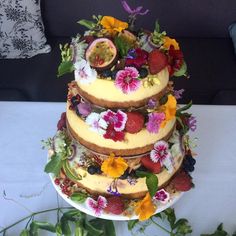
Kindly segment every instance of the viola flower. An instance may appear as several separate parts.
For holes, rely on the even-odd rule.
[[[196,117],[192,116],[190,116],[187,121],[187,126],[188,126],[190,130],[194,132],[196,130],[197,126],[196,122],[197,123]]]
[[[103,135],[107,132],[106,131],[108,125],[104,119],[102,118],[100,114],[93,112],[91,113],[87,116],[87,117],[85,121],[90,127],[90,131],[91,130],[98,133],[98,134]]]
[[[161,112],[162,113],[153,112],[148,115],[148,121],[147,126],[146,126],[148,131],[151,133],[158,133],[160,127],[162,122],[165,120],[165,113]]]
[[[147,106],[148,106],[148,109],[154,109],[156,107],[157,103],[157,101],[153,99],[149,99]]]
[[[163,42],[163,47],[168,50],[170,49],[170,46],[173,46],[174,50],[178,50],[180,49],[179,46],[178,42],[174,39],[171,38],[167,36],[166,35],[163,39],[164,43]]]
[[[184,59],[183,54],[181,50],[175,50],[173,46],[171,45],[169,49],[168,56],[168,64],[169,64],[168,68],[170,76],[172,76],[176,71],[180,70],[180,69],[184,62]]]
[[[80,82],[82,84],[89,84],[95,81],[97,77],[97,73],[96,70],[92,69],[90,66],[89,62],[85,61],[87,60],[82,59],[74,64],[75,70],[75,80]]]
[[[124,130],[127,119],[127,114],[123,112],[120,110],[119,109],[116,113],[110,110],[106,110],[108,111],[101,113],[102,116],[104,120],[108,123],[113,125],[115,131],[120,131]]]
[[[124,70],[119,70],[116,75],[115,84],[116,87],[121,90],[124,94],[128,94],[135,91],[140,87],[142,81],[138,80],[139,74],[138,70],[136,68],[132,67],[125,67]]]
[[[103,16],[100,22],[100,23],[103,27],[110,35],[114,36],[119,32],[123,31],[124,29],[128,28],[128,23],[124,22],[121,21],[113,17],[109,16]]]
[[[107,175],[113,178],[117,178],[124,174],[125,171],[128,167],[128,165],[125,160],[121,157],[115,157],[114,154],[112,154],[105,160],[104,160],[101,166],[101,170]]]
[[[92,109],[90,104],[85,102],[83,104],[82,102],[78,104],[77,107],[79,114],[83,116],[84,117],[86,117],[91,113]]]
[[[139,216],[139,220],[142,221],[149,219],[155,212],[156,208],[152,201],[151,197],[149,193],[149,191],[144,198],[140,201],[137,204],[135,208],[135,214]]]
[[[138,15],[146,15],[149,11],[148,9],[142,12],[141,12],[143,8],[143,6],[139,6],[134,9],[131,9],[127,2],[124,0],[122,1],[121,2],[123,7],[125,11],[131,15],[135,16]]]
[[[117,185],[117,181],[118,180],[114,179],[111,184],[107,190],[107,192],[115,196],[121,196],[121,195],[118,190]]]
[[[155,199],[153,200],[159,201],[163,204],[165,204],[169,201],[170,197],[169,193],[167,192],[163,189],[162,189],[158,191],[157,191],[153,198]]]
[[[106,208],[107,204],[107,201],[105,197],[101,196],[100,195],[97,199],[97,201],[90,197],[87,198],[86,203],[87,207],[93,211],[97,217],[100,216],[104,208]]]
[[[171,152],[170,154],[168,143],[162,140],[163,141],[159,141],[154,144],[154,149],[151,151],[150,156],[151,160],[155,163],[160,162],[162,166],[164,165],[164,161],[166,158],[170,158],[171,156]]]
[[[116,142],[119,141],[123,141],[125,136],[125,133],[122,131],[117,131],[114,129],[114,125],[113,124],[109,124],[106,131],[103,135],[104,138],[107,139],[111,139]]]
[[[137,49],[133,49],[129,51],[125,61],[125,65],[128,66],[133,66],[137,68],[139,68],[143,65],[147,63],[148,56],[148,52],[145,52],[147,51],[140,49],[142,48],[135,48]]]
[[[181,90],[174,90],[174,97],[177,99],[181,99],[182,97],[182,95],[185,90],[183,89],[179,89]]]

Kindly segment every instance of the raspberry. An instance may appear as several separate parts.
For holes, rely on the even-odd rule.
[[[156,74],[166,67],[168,64],[168,59],[166,55],[157,49],[155,49],[151,52],[150,53],[148,58],[148,62],[150,74]]]
[[[157,174],[161,172],[162,168],[160,162],[158,162],[156,163],[151,160],[149,155],[146,156],[141,158],[141,161],[142,165],[152,172],[152,173]]]
[[[186,173],[185,171],[182,171],[176,175],[172,180],[171,182],[176,190],[179,191],[186,191],[190,190],[193,186],[192,180],[191,176]]]
[[[120,197],[116,196],[112,196],[107,198],[107,205],[105,209],[105,211],[118,215],[122,213],[124,210],[124,203]]]
[[[141,113],[137,112],[129,112],[125,113],[127,114],[127,121],[125,126],[125,130],[129,133],[132,133],[133,134],[138,132],[143,128],[144,124],[144,117]]]

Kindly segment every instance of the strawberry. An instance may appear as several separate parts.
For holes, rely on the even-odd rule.
[[[61,115],[61,117],[57,124],[57,130],[63,130],[64,127],[65,129],[66,125],[66,112],[63,112]]]
[[[118,215],[122,213],[124,210],[124,203],[122,199],[121,198],[121,197],[116,196],[112,196],[107,198],[107,205],[105,209],[104,210],[111,213]]]
[[[142,157],[141,160],[142,165],[153,173],[156,174],[160,173],[162,169],[160,162],[158,162],[156,163],[151,160],[149,155]]]
[[[182,171],[176,175],[172,180],[171,182],[176,190],[179,191],[186,191],[190,190],[193,186],[192,180],[191,176],[186,173],[185,171]]]
[[[129,133],[132,133],[133,134],[138,132],[143,128],[144,124],[144,117],[141,113],[137,112],[129,112],[125,113],[127,114],[127,121],[125,126],[125,130]]]
[[[155,49],[149,53],[148,62],[150,74],[156,74],[166,67],[168,64],[168,59],[166,55],[159,50],[157,49]]]

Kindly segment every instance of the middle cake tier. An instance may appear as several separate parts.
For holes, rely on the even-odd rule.
[[[115,155],[128,156],[141,155],[146,153],[152,150],[155,143],[160,140],[168,140],[172,134],[175,127],[176,119],[174,118],[171,120],[166,122],[166,124],[162,129],[161,127],[157,133],[150,133],[145,127],[137,133],[133,134],[126,132],[125,136],[123,141],[115,141],[111,139],[107,139],[98,133],[94,132],[86,122],[78,116],[74,110],[69,109],[69,104],[67,104],[67,110],[66,114],[67,120],[67,128],[71,136],[80,143],[87,148],[95,152],[102,154],[108,155],[113,152]]]

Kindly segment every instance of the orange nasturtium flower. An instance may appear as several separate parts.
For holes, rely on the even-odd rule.
[[[103,16],[103,17],[100,23],[101,23],[101,24],[106,31],[113,36],[117,33],[120,32],[125,29],[128,28],[128,23],[124,22],[121,21],[113,17],[109,16]]]
[[[171,45],[173,46],[175,50],[179,50],[180,48],[178,42],[174,39],[171,38],[167,36],[164,37],[164,42],[163,47],[168,50],[169,50],[169,49]]]
[[[176,113],[177,102],[175,97],[173,95],[169,94],[168,96],[168,100],[167,101],[161,108],[161,109],[165,114],[165,120],[161,123],[161,127],[164,127],[168,121],[172,120],[175,117]]]
[[[104,173],[109,176],[115,178],[117,178],[124,174],[125,171],[128,167],[128,165],[125,160],[121,157],[115,157],[114,154],[111,154],[102,164],[101,169],[103,172]]]
[[[149,192],[148,192],[144,198],[138,202],[135,208],[135,214],[139,216],[139,220],[142,221],[149,219],[155,212],[156,208],[156,207],[153,203],[150,195]]]

